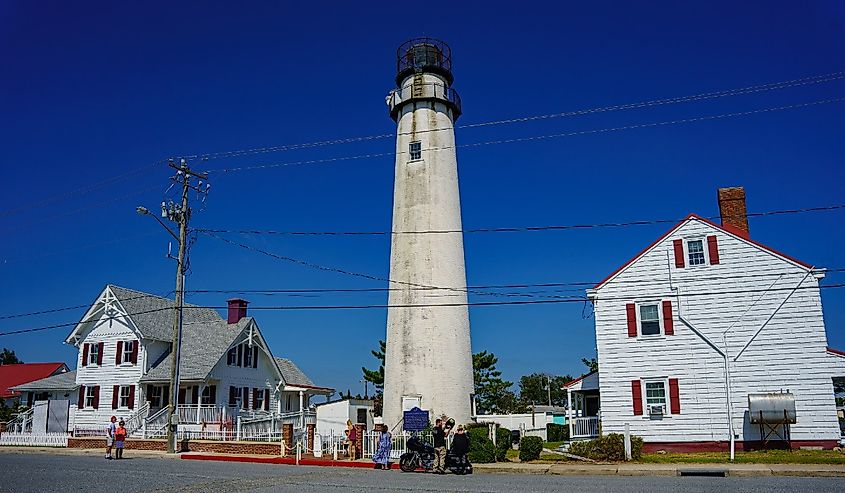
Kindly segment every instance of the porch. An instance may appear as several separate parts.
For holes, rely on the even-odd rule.
[[[592,372],[565,385],[568,398],[567,421],[569,425],[569,435],[572,440],[594,439],[600,435],[600,410],[599,381],[597,372]]]

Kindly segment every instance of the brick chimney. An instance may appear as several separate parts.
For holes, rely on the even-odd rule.
[[[227,320],[229,324],[235,324],[243,318],[247,316],[247,306],[249,302],[245,300],[237,298],[234,298],[227,300],[228,306],[228,315]]]
[[[743,187],[718,188],[718,200],[722,226],[733,233],[745,238],[749,238],[749,228],[746,205],[746,195]]]

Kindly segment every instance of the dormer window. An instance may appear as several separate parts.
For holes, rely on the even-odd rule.
[[[690,266],[705,265],[706,263],[704,248],[702,240],[688,240],[687,243],[687,248],[689,263]]]

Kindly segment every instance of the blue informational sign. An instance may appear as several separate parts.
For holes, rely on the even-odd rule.
[[[429,426],[429,411],[420,409],[415,407],[410,410],[404,412],[403,427],[404,431],[422,431]]]

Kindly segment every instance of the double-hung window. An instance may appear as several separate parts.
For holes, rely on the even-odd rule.
[[[94,343],[89,345],[88,364],[94,365],[98,364],[99,356],[99,344]]]
[[[665,382],[661,380],[645,382],[646,403],[647,409],[649,414],[666,414],[667,410],[667,394],[665,384]]]
[[[148,387],[149,391],[148,399],[152,408],[157,408],[163,407],[163,388],[159,386],[152,385]]]
[[[257,409],[260,410],[264,408],[264,393],[263,389],[254,389],[254,396],[253,409]]]
[[[230,366],[237,366],[237,347],[232,347],[227,353],[227,365]]]
[[[706,263],[705,254],[703,244],[703,240],[688,240],[687,243],[687,248],[689,264],[690,266],[705,265]]]
[[[659,316],[659,307],[657,303],[651,304],[643,304],[639,306],[640,316],[640,332],[642,336],[653,335],[659,335],[661,332]]]
[[[122,363],[131,363],[136,341],[131,340],[129,341],[124,341],[122,347]]]
[[[253,353],[252,349],[248,345],[244,345],[243,354],[243,367],[247,368],[251,368],[253,366],[252,361]]]
[[[119,398],[118,403],[120,408],[129,408],[130,392],[130,386],[119,386]]]
[[[95,404],[96,399],[97,387],[93,386],[86,386],[85,389],[85,402],[84,406],[87,408],[93,408]]]
[[[411,161],[420,160],[421,158],[421,142],[419,141],[409,142],[409,153]]]

